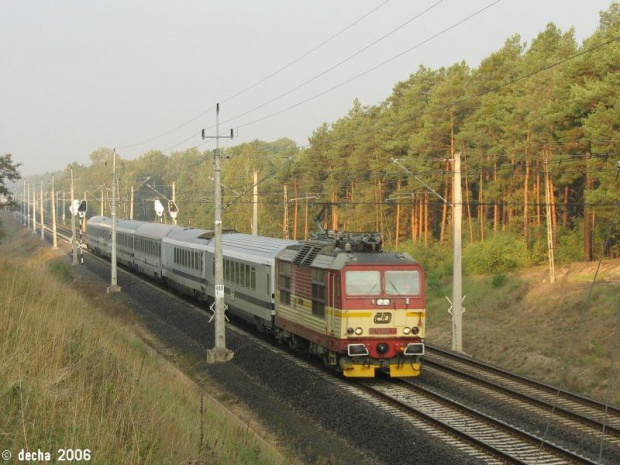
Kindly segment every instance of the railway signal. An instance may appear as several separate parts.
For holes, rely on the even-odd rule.
[[[82,235],[83,228],[83,224],[87,210],[87,201],[85,200],[80,201],[76,200],[74,201],[78,204],[77,209],[77,213],[80,219],[79,234],[78,246],[79,254],[79,260],[80,264],[84,264],[83,246]]]
[[[154,206],[156,214],[160,220],[160,222],[163,222],[162,218],[164,213],[165,209],[163,205],[160,200],[156,199],[154,203]]]
[[[78,215],[79,201],[75,199],[74,192],[74,182],[73,171],[71,168],[71,203],[69,208],[71,215],[71,221],[72,239],[71,243],[72,247],[72,265],[78,265],[78,256],[76,235],[76,231],[75,218]]]
[[[176,225],[177,223],[176,219],[179,211],[177,204],[172,200],[171,199],[168,203],[168,209],[170,216],[172,219],[174,224]]]
[[[77,208],[77,212],[79,216],[81,219],[85,218],[85,215],[87,211],[87,202],[86,200],[82,200],[80,203],[78,200],[74,201],[79,204]]]

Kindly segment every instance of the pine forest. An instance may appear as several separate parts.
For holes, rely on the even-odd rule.
[[[439,265],[451,253],[453,160],[457,152],[461,157],[464,262],[465,272],[506,271],[547,261],[550,234],[558,263],[620,256],[619,202],[620,198],[620,3],[615,3],[601,14],[599,28],[579,45],[573,30],[563,31],[551,23],[528,44],[517,35],[507,38],[503,47],[484,59],[475,70],[462,61],[440,70],[419,66],[406,81],[396,83],[391,94],[378,104],[367,106],[356,100],[348,113],[335,122],[322,124],[310,135],[306,146],[300,147],[285,137],[273,142],[229,143],[222,150],[223,228],[251,232],[254,178],[258,179],[258,234],[304,240],[316,231],[315,216],[327,205],[322,225],[329,230],[382,232],[386,249],[407,251],[423,260],[426,267]],[[213,229],[213,143],[173,153],[151,151],[132,161],[117,154],[119,217],[157,221],[153,207],[155,198],[165,203],[174,196],[179,209],[178,224],[207,229]],[[56,190],[68,192],[71,169],[77,181],[76,197],[89,199],[89,215],[110,214],[110,174],[111,148],[100,148],[91,154],[89,166],[70,164],[63,173],[55,173]]]

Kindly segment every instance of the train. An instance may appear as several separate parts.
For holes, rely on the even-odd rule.
[[[280,342],[308,354],[321,358],[325,364],[341,372],[346,377],[373,378],[379,370],[393,378],[420,376],[425,344],[426,317],[424,272],[420,264],[406,253],[382,251],[382,236],[377,233],[344,233],[323,231],[307,241],[289,240],[225,231],[222,235],[224,298],[227,313],[255,326],[260,331],[270,334]],[[213,231],[158,223],[116,219],[117,262],[207,304],[214,302],[215,284],[215,239]],[[112,219],[104,216],[92,216],[87,223],[87,246],[95,255],[111,258]]]

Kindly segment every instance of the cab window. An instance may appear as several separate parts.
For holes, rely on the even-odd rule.
[[[351,296],[360,295],[379,295],[381,290],[380,279],[380,271],[346,271],[346,294]]]
[[[385,282],[386,294],[391,295],[418,295],[420,292],[420,276],[418,271],[414,270],[402,270],[396,271],[385,271]]]

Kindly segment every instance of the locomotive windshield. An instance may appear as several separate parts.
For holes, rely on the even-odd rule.
[[[346,271],[346,291],[347,295],[379,295],[381,290],[380,279],[380,271]]]
[[[419,272],[414,270],[409,271],[386,271],[385,275],[386,287],[386,294],[393,295],[418,295],[420,292],[420,279]]]
[[[383,272],[383,284],[382,281],[382,272],[377,270],[360,271],[356,270],[346,271],[346,294],[350,296],[364,296],[387,295],[398,296],[403,295],[405,296],[420,295],[420,272],[416,270],[392,270]]]

